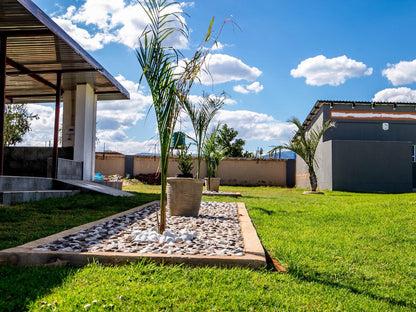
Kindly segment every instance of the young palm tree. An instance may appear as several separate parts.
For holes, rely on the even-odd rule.
[[[218,143],[217,134],[220,126],[220,122],[217,125],[207,137],[204,142],[203,149],[203,153],[205,160],[207,168],[208,182],[208,191],[210,188],[211,178],[215,178],[217,175],[217,171],[221,160],[225,158],[224,150]]]
[[[208,95],[204,93],[201,101],[198,106],[193,104],[187,100],[184,103],[184,108],[190,118],[194,131],[196,146],[197,144],[197,173],[196,178],[199,179],[200,177],[200,167],[202,155],[202,150],[203,142],[205,141],[206,133],[210,123],[214,117],[217,112],[224,106],[225,96],[224,91],[219,97],[214,95]]]
[[[294,119],[288,121],[292,122],[296,126],[298,130],[293,139],[283,147],[296,153],[300,157],[304,160],[308,168],[311,191],[314,192],[316,191],[318,183],[317,178],[315,171],[315,164],[317,167],[317,163],[315,157],[316,150],[321,139],[324,133],[330,128],[335,126],[335,122],[328,120],[323,123],[322,127],[318,127],[310,130],[306,133],[302,126],[301,122],[296,118],[292,118]]]
[[[180,67],[178,58],[180,54],[177,50],[167,45],[167,39],[173,34],[178,33],[188,38],[188,31],[180,16],[181,12],[174,11],[178,3],[166,0],[143,0],[139,2],[146,13],[150,21],[140,37],[139,47],[136,51],[136,55],[143,72],[142,72],[139,83],[145,78],[151,91],[158,127],[161,158],[161,184],[160,217],[158,224],[159,232],[163,234],[166,224],[166,200],[167,178],[169,155],[169,145],[178,115],[182,105],[207,56],[211,49],[203,46],[213,40],[210,35],[213,22],[212,20],[202,46],[195,53],[189,61],[183,61],[185,65]]]

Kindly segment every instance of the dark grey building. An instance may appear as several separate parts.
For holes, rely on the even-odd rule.
[[[336,122],[336,127],[330,129],[325,133],[316,153],[317,165],[318,188],[324,190],[333,190],[363,192],[383,192],[390,193],[411,192],[416,186],[416,103],[393,103],[338,101],[317,101],[303,124],[304,129],[308,131],[317,125],[322,126],[323,122],[329,119]],[[301,187],[309,187],[308,171],[304,162],[297,156],[296,165],[296,186]]]

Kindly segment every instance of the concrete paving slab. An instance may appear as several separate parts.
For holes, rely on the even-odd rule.
[[[72,186],[88,192],[92,192],[110,195],[115,196],[133,196],[133,194],[124,191],[108,186],[93,182],[89,181],[81,180],[63,180],[59,179],[58,181],[62,183],[68,184]]]
[[[0,265],[22,266],[41,265],[47,265],[56,262],[66,263],[76,266],[83,266],[95,260],[105,265],[121,265],[138,261],[145,259],[161,263],[170,264],[184,264],[196,266],[245,267],[255,269],[259,269],[266,266],[266,259],[265,252],[261,244],[247,211],[244,203],[237,203],[238,209],[240,226],[244,244],[244,256],[212,256],[190,255],[171,255],[147,253],[93,252],[85,252],[79,253],[73,252],[51,251],[34,251],[33,249],[40,245],[50,243],[58,239],[81,231],[110,220],[124,215],[133,213],[155,202],[148,204],[93,222],[77,227],[13,248],[0,251]]]

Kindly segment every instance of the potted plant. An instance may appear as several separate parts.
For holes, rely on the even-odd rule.
[[[201,201],[204,181],[199,179],[193,179],[193,176],[191,172],[193,168],[193,162],[192,155],[188,153],[189,146],[184,146],[177,155],[179,156],[178,163],[178,167],[181,173],[175,177],[171,177],[167,179],[167,206],[172,216],[197,216],[199,212]]]
[[[207,168],[207,178],[205,178],[205,185],[207,191],[211,191],[218,192],[219,190],[220,180],[217,176],[217,172],[220,161],[225,157],[224,150],[220,148],[220,146],[217,141],[217,133],[220,125],[219,123],[215,129],[209,134],[204,144],[203,154],[204,156]]]
[[[182,147],[184,148],[179,149],[178,154],[177,152],[178,160],[178,168],[181,172],[182,173],[176,175],[176,177],[185,178],[193,178],[193,174],[191,173],[193,168],[193,160],[192,156],[189,152],[188,154],[189,146],[186,145]]]

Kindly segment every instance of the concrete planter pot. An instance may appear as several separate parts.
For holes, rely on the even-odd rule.
[[[206,191],[212,191],[217,192],[219,191],[220,181],[222,179],[218,178],[210,178],[210,180],[209,182],[209,178],[205,178],[205,183]]]
[[[199,211],[201,203],[202,192],[204,181],[199,179],[181,178],[172,177],[167,179],[167,206],[172,216],[198,216]]]

